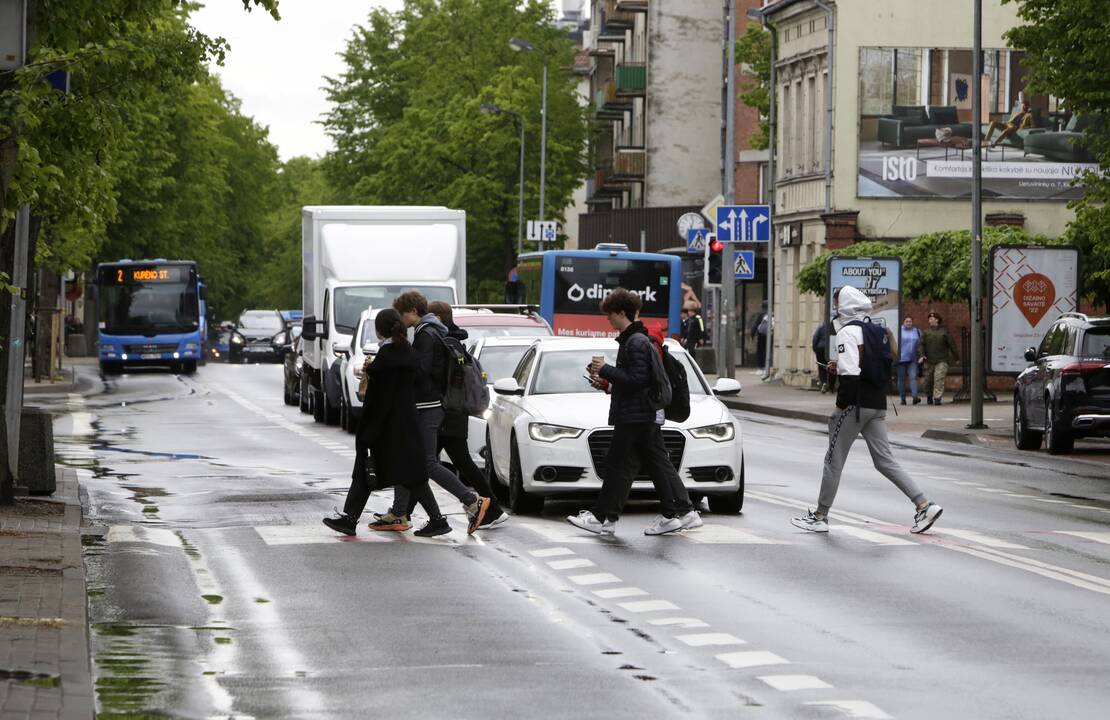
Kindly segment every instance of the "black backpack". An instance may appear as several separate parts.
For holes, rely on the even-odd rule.
[[[456,338],[446,337],[441,339],[445,352],[445,390],[443,398],[443,407],[445,411],[480,417],[488,407],[489,395],[484,371],[476,358]]]
[[[665,409],[665,418],[674,422],[683,422],[689,418],[691,410],[689,386],[687,380],[687,375],[681,361],[671,355],[668,348],[663,347],[661,362],[671,386],[671,400]]]
[[[873,322],[869,317],[862,321],[853,321],[846,324],[860,327],[863,335],[863,352],[860,359],[861,380],[881,389],[885,392],[889,385],[893,372],[893,356],[886,328]]]

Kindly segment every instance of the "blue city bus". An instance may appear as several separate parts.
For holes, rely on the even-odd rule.
[[[617,335],[599,309],[600,301],[614,288],[621,287],[638,293],[643,301],[641,319],[648,328],[658,327],[665,336],[681,334],[682,279],[681,259],[677,256],[629,251],[624,244],[603,244],[592,250],[557,250],[522,254],[518,260],[514,293],[516,302],[539,305],[541,316],[548,322],[556,336],[573,337],[604,337]]]
[[[99,316],[98,330],[100,367],[104,373],[115,373],[132,366],[164,366],[175,372],[194,373],[202,355],[206,322],[204,289],[194,261],[124,260],[97,265],[96,281]]]

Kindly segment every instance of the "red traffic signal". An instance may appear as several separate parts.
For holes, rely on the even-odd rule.
[[[719,253],[723,251],[724,245],[723,243],[715,239],[710,242],[709,248],[711,252],[715,253]]]

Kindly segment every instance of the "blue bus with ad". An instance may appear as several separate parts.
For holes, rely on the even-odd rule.
[[[624,244],[603,244],[592,250],[556,250],[523,254],[518,260],[514,285],[511,291],[517,301],[539,306],[541,315],[552,328],[554,335],[565,337],[613,337],[617,334],[599,308],[601,300],[615,288],[621,287],[637,293],[643,302],[640,318],[649,329],[659,328],[665,336],[681,334],[681,310],[683,298],[681,259],[677,256],[629,251]]]
[[[106,374],[121,372],[125,367],[166,367],[175,372],[194,373],[203,355],[206,327],[204,287],[193,261],[124,260],[97,265],[96,281],[99,316],[98,331],[100,368]]]

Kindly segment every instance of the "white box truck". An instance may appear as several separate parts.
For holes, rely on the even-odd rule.
[[[440,207],[334,206],[309,206],[302,209],[303,279],[303,308],[301,409],[314,415],[316,421],[334,424],[339,420],[341,384],[339,360],[348,351],[362,310],[389,307],[396,296],[408,290],[420,290],[428,299],[458,304],[466,303],[466,212]]]

